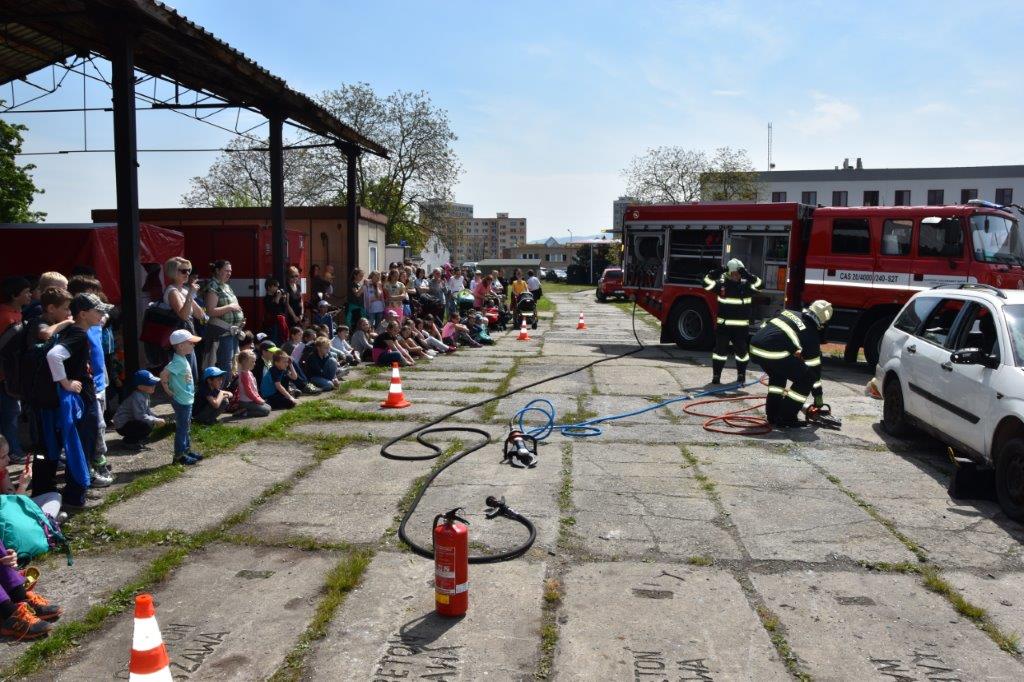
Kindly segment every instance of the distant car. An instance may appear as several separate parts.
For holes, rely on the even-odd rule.
[[[625,293],[623,287],[623,272],[621,267],[608,267],[603,271],[602,275],[597,284],[596,295],[597,300],[603,302],[610,297],[625,298]]]
[[[917,293],[910,299],[882,337],[875,379],[884,400],[882,426],[886,432],[901,437],[917,428],[937,438],[960,454],[995,470],[996,493],[1004,513],[1018,521],[1024,521],[1024,290],[1002,290],[983,284],[945,285]]]
[[[558,269],[553,270],[553,271],[560,282],[564,282],[568,280],[568,275],[566,270]]]

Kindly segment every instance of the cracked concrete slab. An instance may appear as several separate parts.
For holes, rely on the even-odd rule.
[[[942,576],[971,603],[984,609],[991,620],[1004,634],[1017,637],[1024,636],[1024,580],[1024,573],[1005,573],[997,575],[988,572],[977,574],[964,571],[948,571]]]
[[[972,623],[961,618],[943,598],[926,590],[916,576],[897,574],[861,574],[845,572],[828,573],[805,571],[751,576],[754,585],[786,629],[786,638],[801,663],[815,680],[848,680],[1021,679],[1023,669],[1020,662],[1002,651]]]
[[[566,576],[567,593],[562,611],[564,618],[554,667],[556,682],[579,680],[786,680],[790,678],[737,582],[727,571],[678,565],[620,562],[588,564],[571,568]]]
[[[469,613],[462,619],[443,619],[434,614],[433,563],[411,554],[379,553],[369,566],[360,586],[346,599],[323,640],[315,644],[308,661],[309,679],[334,682],[341,679],[532,680],[539,653],[537,638],[540,627],[544,564],[519,561],[494,565],[474,565],[470,567]]]

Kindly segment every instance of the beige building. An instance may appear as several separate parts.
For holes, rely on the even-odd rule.
[[[499,213],[494,217],[474,217],[472,205],[451,202],[431,201],[420,204],[421,218],[424,223],[433,227],[443,240],[449,241],[452,263],[459,264],[465,262],[499,258],[504,251],[526,243],[527,219],[510,217],[508,213]]]

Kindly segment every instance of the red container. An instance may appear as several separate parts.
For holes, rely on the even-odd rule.
[[[464,521],[456,515],[457,509],[435,518],[433,534],[435,561],[435,592],[436,612],[443,617],[460,617],[466,614],[468,607],[468,527]]]

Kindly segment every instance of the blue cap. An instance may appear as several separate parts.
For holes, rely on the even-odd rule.
[[[206,368],[203,372],[203,381],[213,378],[219,377],[225,374],[225,371],[215,366],[211,366]]]
[[[159,378],[157,377],[149,371],[144,369],[140,369],[133,374],[131,381],[133,386],[154,386],[159,383]]]

